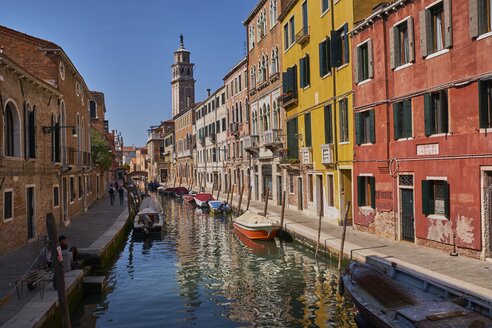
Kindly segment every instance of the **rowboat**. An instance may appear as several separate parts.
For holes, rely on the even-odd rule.
[[[212,213],[226,213],[231,212],[231,207],[224,201],[216,200],[212,200],[208,202],[208,204]]]
[[[200,193],[196,195],[194,197],[197,207],[208,207],[208,202],[215,199],[213,197],[211,194],[204,193]]]
[[[343,276],[344,287],[349,293],[360,315],[355,317],[359,326],[371,326],[379,328],[396,327],[420,327],[424,328],[439,327],[492,327],[492,320],[481,313],[487,313],[490,317],[491,313],[490,304],[484,307],[486,303],[435,282],[399,269],[394,265],[385,269],[381,269],[372,265],[352,262]],[[462,306],[466,304],[469,308]]]
[[[244,235],[248,238],[254,240],[272,240],[276,236],[277,232],[281,227],[279,222],[270,218],[250,212],[247,212],[240,216],[235,219],[233,224],[234,228]]]

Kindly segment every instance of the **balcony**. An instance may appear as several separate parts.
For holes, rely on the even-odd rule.
[[[280,163],[280,167],[289,171],[294,172],[296,171],[300,171],[300,162],[298,159],[292,158],[283,158]]]
[[[321,152],[322,164],[325,165],[332,165],[334,164],[333,145],[331,144],[324,144],[322,145],[321,146]]]
[[[268,130],[264,132],[263,139],[263,144],[265,148],[273,152],[275,152],[277,149],[282,148],[282,130],[280,129],[271,129],[273,130]]]
[[[87,152],[79,152],[78,155],[78,166],[89,167],[91,166],[91,154]]]
[[[297,105],[298,101],[298,95],[297,90],[290,90],[280,96],[281,105],[285,108],[288,108]]]
[[[212,144],[215,144],[216,140],[216,135],[214,134],[212,134],[208,136],[209,139]]]
[[[296,35],[296,42],[301,45],[303,45],[309,42],[310,36],[310,27],[308,26],[304,26]]]
[[[312,152],[312,147],[305,147],[301,148],[301,162],[303,166],[311,166],[313,165]]]
[[[185,150],[184,150],[178,153],[177,156],[179,158],[188,157],[192,157],[192,153],[191,149],[187,149]]]
[[[271,74],[269,78],[271,84],[272,83],[273,83],[280,79],[280,73],[278,72]]]
[[[257,156],[259,151],[259,136],[257,135],[248,135],[250,136],[245,136],[243,140],[244,144],[244,150],[253,156]]]
[[[199,142],[201,146],[205,146],[205,138],[206,137],[202,136],[200,137],[199,138]]]
[[[164,139],[164,134],[160,133],[155,133],[155,132],[153,133],[149,133],[148,137],[148,141],[155,140],[159,140]]]

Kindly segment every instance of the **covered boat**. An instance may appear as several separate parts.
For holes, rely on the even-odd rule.
[[[151,207],[147,207],[138,212],[134,219],[133,226],[133,231],[139,233],[147,233],[145,234],[154,233],[159,233],[162,231],[164,224],[164,219],[162,213],[155,209]]]
[[[484,303],[460,292],[413,274],[400,270],[393,266],[384,271],[372,265],[352,262],[343,277],[344,284],[359,312],[356,318],[358,325],[364,327],[420,327],[424,328],[439,327],[492,327],[492,320],[471,309],[475,309],[484,313],[492,313],[490,308],[480,308]],[[463,307],[467,303],[470,309]]]
[[[162,194],[169,196],[173,194],[175,190],[176,189],[172,187],[159,189],[160,188],[162,187],[160,187],[157,189],[161,191],[158,191]]]
[[[187,188],[183,187],[177,187],[175,188],[174,189],[173,196],[179,198],[183,197],[183,196],[188,194],[189,192],[189,190]]]
[[[281,227],[279,221],[268,217],[253,213],[248,211],[242,215],[235,219],[233,224],[235,229],[250,239],[255,240],[272,240],[276,236],[277,232]]]
[[[227,213],[232,211],[230,205],[226,203],[228,202],[217,200],[212,200],[208,202],[208,204],[212,213]]]
[[[196,195],[195,194],[194,200],[195,198],[196,205],[199,207],[208,207],[208,202],[215,199],[213,197],[211,194],[204,193],[200,193]]]

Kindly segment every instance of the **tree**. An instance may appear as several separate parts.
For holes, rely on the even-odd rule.
[[[104,170],[108,171],[112,168],[112,164],[115,157],[115,154],[112,153],[109,143],[103,136],[100,132],[94,129],[91,129],[91,149],[93,161],[94,164],[101,166]]]

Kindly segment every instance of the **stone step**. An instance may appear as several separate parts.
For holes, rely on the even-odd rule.
[[[105,276],[85,276],[83,279],[84,287],[85,291],[89,292],[90,293],[95,293],[102,294],[104,291],[107,285],[107,277]]]

